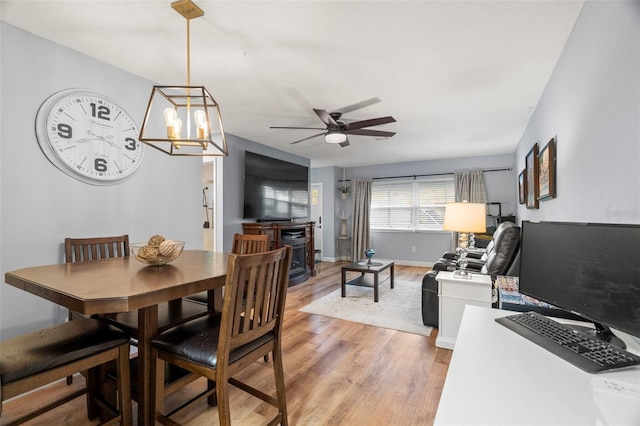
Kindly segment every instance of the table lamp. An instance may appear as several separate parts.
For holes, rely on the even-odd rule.
[[[456,251],[459,255],[458,265],[459,269],[453,274],[460,278],[470,278],[470,274],[466,270],[468,263],[466,257],[468,253],[469,241],[469,233],[486,232],[486,208],[484,203],[477,203],[460,202],[456,203],[449,203],[446,205],[443,229],[459,233],[458,244]]]

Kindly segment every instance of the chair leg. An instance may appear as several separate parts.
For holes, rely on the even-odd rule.
[[[273,364],[276,388],[276,397],[278,401],[279,409],[282,416],[281,426],[288,426],[288,418],[284,377],[284,371],[282,359],[282,353],[279,344],[277,344],[273,352]]]
[[[100,412],[99,407],[95,400],[95,395],[99,395],[100,381],[100,366],[89,369],[86,373],[86,388],[87,416],[89,420],[94,420],[99,416]],[[67,376],[67,384],[68,382],[68,378],[72,376]],[[99,420],[103,421],[106,419],[102,418]]]
[[[100,367],[100,377],[105,379],[101,381],[100,388],[101,395],[107,403],[114,407],[118,405],[118,390],[119,380],[112,380],[108,378],[114,371],[117,378],[120,377],[118,370],[118,363],[115,361],[109,361],[107,364]]]
[[[164,392],[165,374],[166,362],[158,357],[157,356],[157,350],[153,349],[152,356],[156,357],[156,373],[155,384],[152,390],[152,396],[155,400],[155,408],[156,412],[155,417],[156,419],[160,416],[164,415]]]
[[[117,365],[118,383],[118,407],[121,419],[121,426],[132,425],[132,409],[131,396],[130,375],[129,352],[129,345],[124,345],[120,347]],[[122,378],[129,378],[127,380]]]
[[[231,426],[230,414],[229,391],[229,385],[227,377],[221,377],[218,374],[216,382],[216,393],[218,405],[218,410],[219,420],[220,426]]]

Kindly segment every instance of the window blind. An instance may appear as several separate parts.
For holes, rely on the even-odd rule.
[[[374,181],[372,182],[371,228],[381,230],[442,230],[446,203],[455,201],[455,188],[453,176],[432,178],[423,178],[414,180]]]

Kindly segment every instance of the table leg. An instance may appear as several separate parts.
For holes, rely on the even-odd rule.
[[[390,267],[390,288],[393,289],[394,289],[394,264],[392,263]]]
[[[218,287],[208,291],[208,307],[209,311],[222,312],[222,306],[223,294],[222,287]]]
[[[138,375],[137,379],[138,387],[138,425],[155,425],[155,412],[156,414],[155,401],[152,397],[152,387],[155,386],[156,370],[156,361],[152,354],[150,342],[158,332],[158,305],[154,305],[138,310]]]
[[[374,272],[374,302],[378,302],[379,298],[379,274],[378,272]]]
[[[346,271],[343,269],[342,268],[341,275],[341,295],[342,297],[346,297]]]

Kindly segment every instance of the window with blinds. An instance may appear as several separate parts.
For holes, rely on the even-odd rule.
[[[455,201],[455,189],[453,176],[446,177],[420,178],[413,180],[376,180],[372,181],[371,229],[382,230],[405,230],[409,231],[422,230],[442,230],[446,203]]]

